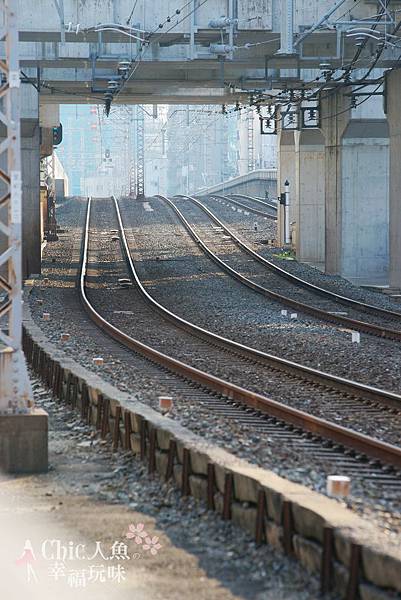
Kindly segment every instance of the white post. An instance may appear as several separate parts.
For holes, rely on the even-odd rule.
[[[22,234],[21,230],[22,206],[21,154],[20,147],[20,80],[18,50],[17,0],[7,0],[2,4],[6,23],[0,39],[5,41],[6,61],[0,61],[0,70],[5,76],[5,81],[0,88],[0,96],[3,100],[3,106],[0,112],[0,119],[6,130],[6,138],[0,145],[0,155],[7,155],[7,165],[4,170],[0,170],[0,179],[2,190],[0,199],[2,207],[0,215],[0,229],[7,240],[7,248],[0,256],[0,265],[7,274],[0,276],[0,289],[5,295],[0,294],[0,414],[27,413],[32,405],[33,397],[22,348],[22,277],[21,252]]]
[[[291,240],[290,235],[290,196],[289,187],[290,185],[288,180],[286,180],[284,185],[285,187],[285,244],[290,244]]]

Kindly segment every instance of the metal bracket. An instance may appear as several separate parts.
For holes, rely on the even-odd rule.
[[[64,0],[53,0],[55,6],[59,15],[60,20],[61,36],[61,43],[63,43],[64,44],[66,40],[65,35],[65,30],[64,9]]]

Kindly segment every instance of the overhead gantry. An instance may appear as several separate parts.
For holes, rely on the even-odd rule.
[[[23,226],[25,239],[24,268],[26,272],[38,272],[40,267],[38,202],[35,193],[38,175],[33,166],[39,154],[39,132],[41,127],[42,144],[51,128],[59,123],[57,106],[62,103],[101,103],[109,110],[112,103],[187,104],[252,105],[258,110],[271,103],[281,107],[275,115],[279,145],[279,193],[284,193],[284,182],[289,181],[292,204],[290,213],[294,231],[294,242],[299,258],[321,265],[329,272],[348,276],[356,281],[382,283],[388,280],[389,246],[393,288],[401,285],[397,233],[388,234],[389,223],[397,222],[389,212],[398,210],[397,192],[389,189],[390,181],[397,181],[397,172],[390,178],[388,166],[397,164],[398,103],[384,102],[387,113],[382,110],[382,98],[397,97],[397,71],[393,69],[384,82],[383,71],[399,67],[400,44],[400,13],[392,2],[382,2],[343,0],[306,3],[302,0],[205,0],[176,1],[88,0],[19,0],[19,45],[22,79],[22,136],[25,210],[30,219]],[[292,120],[310,98],[319,104],[320,120],[312,127],[287,128],[281,115],[288,114]],[[362,218],[373,214],[374,235],[368,235]],[[371,174],[368,184],[363,171]]]

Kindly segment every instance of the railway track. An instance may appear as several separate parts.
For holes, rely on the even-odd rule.
[[[186,205],[181,204],[179,209],[175,201],[162,197],[174,210],[192,237],[215,262],[232,276],[255,291],[291,308],[319,319],[357,331],[395,341],[401,341],[401,313],[381,308],[339,295],[309,283],[291,274],[260,255],[223,223],[213,212],[197,199],[189,196],[179,196],[187,200]],[[338,304],[347,305],[349,317],[340,313]],[[363,320],[365,313],[369,313],[371,321]],[[209,222],[205,223],[204,214]],[[282,293],[283,287],[286,293]]]
[[[285,405],[209,373],[203,371],[165,354],[132,337],[111,323],[100,314],[89,300],[86,291],[90,206],[89,202],[88,208],[82,266],[80,278],[80,295],[86,311],[101,329],[124,346],[145,357],[153,364],[157,363],[165,372],[177,374],[181,380],[177,390],[183,385],[198,388],[195,397],[201,400],[201,404],[220,414],[252,427],[261,434],[266,433],[279,443],[291,441],[301,449],[313,451],[319,458],[331,461],[339,468],[355,475],[360,468],[359,475],[373,482],[388,483],[390,488],[398,489],[401,483],[398,472],[384,473],[380,466],[372,464],[377,459],[383,465],[401,467],[401,450],[396,446],[351,430]],[[360,410],[362,405],[364,412],[370,413],[377,423],[385,415],[391,419],[398,413],[401,400],[399,396],[321,373],[305,366],[301,376],[296,364],[251,349],[206,331],[180,318],[161,306],[146,292],[135,270],[117,201],[115,206],[120,232],[122,247],[137,289],[147,304],[152,303],[152,308],[175,323],[175,336],[177,336],[177,326],[190,332],[199,351],[205,352],[203,340],[208,339],[208,362],[221,361],[232,364],[234,357],[238,368],[245,368],[247,364],[270,369],[270,376],[275,372],[281,379],[283,372],[297,373],[298,384],[310,377],[314,383],[307,385],[309,396],[312,391],[327,402],[333,404],[334,380],[338,386],[335,400],[349,410]],[[352,387],[354,391],[353,398],[343,391]],[[137,324],[142,320],[140,314],[136,320]],[[383,402],[389,402],[383,412]],[[367,399],[375,397],[375,401]]]
[[[273,211],[277,212],[277,202],[273,203],[272,201],[264,200],[260,198],[255,197],[243,194],[233,193],[229,194],[228,193],[228,197],[233,198],[238,198],[243,200],[248,201],[251,206],[255,203],[261,205],[259,206],[264,206],[272,210]]]
[[[209,197],[218,201],[224,201],[229,203],[245,213],[250,213],[255,214],[260,217],[267,219],[277,220],[277,209],[269,206],[265,206],[263,210],[254,206],[250,205],[250,203],[246,204],[245,203],[231,197],[221,195],[217,194],[213,194]]]

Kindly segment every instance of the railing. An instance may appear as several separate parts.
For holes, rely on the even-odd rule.
[[[197,195],[207,193],[211,193],[223,191],[225,192],[241,184],[247,183],[259,180],[277,181],[277,169],[258,169],[243,175],[238,176],[224,182],[212,186],[199,189],[195,192]]]

